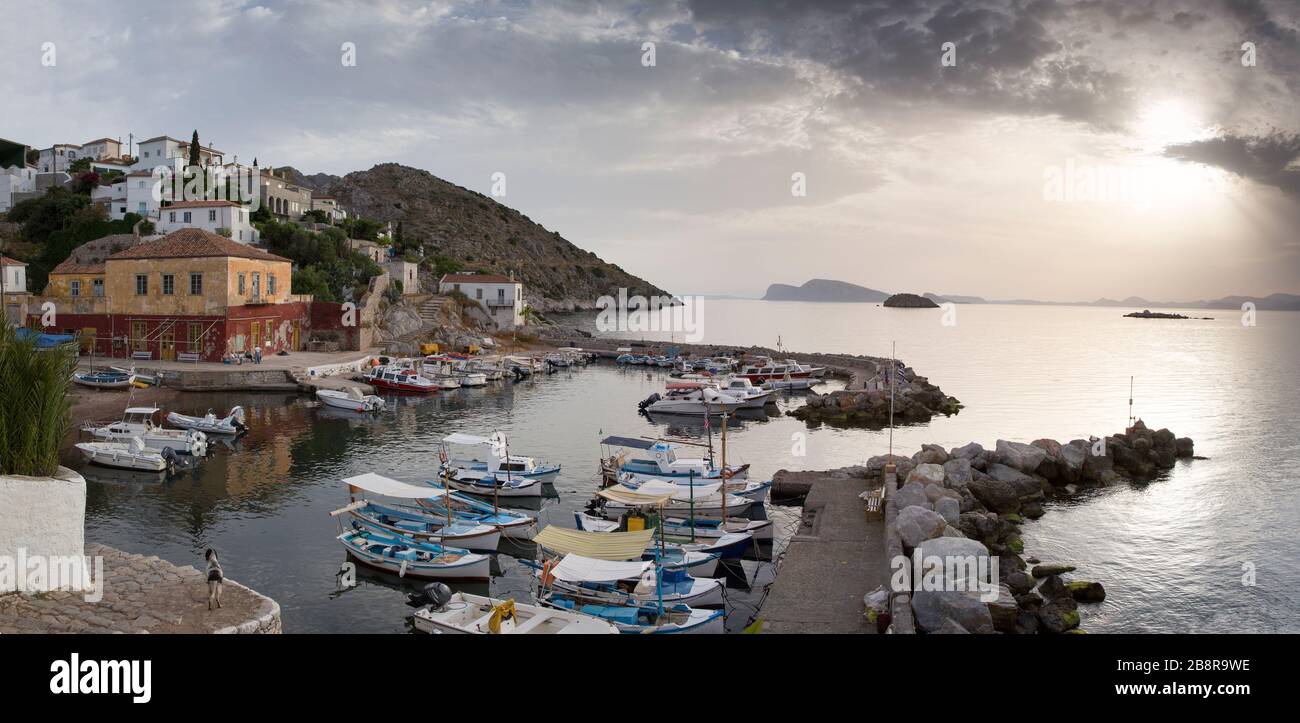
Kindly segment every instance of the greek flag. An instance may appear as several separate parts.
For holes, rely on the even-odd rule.
[[[905,377],[902,365],[897,365],[894,369],[894,383],[896,386],[903,387],[908,385],[908,382]]]

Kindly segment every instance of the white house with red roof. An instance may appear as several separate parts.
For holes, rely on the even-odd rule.
[[[500,329],[511,329],[523,325],[524,321],[522,314],[524,303],[522,295],[523,284],[510,277],[494,274],[467,273],[444,274],[439,283],[439,293],[445,294],[455,291],[465,294],[470,300],[477,302],[490,319]]]
[[[257,238],[256,228],[251,224],[249,210],[240,204],[223,200],[185,201],[174,203],[160,209],[158,218],[155,223],[158,232],[164,234],[184,228],[198,228],[227,237],[236,242],[247,244],[255,242]]]

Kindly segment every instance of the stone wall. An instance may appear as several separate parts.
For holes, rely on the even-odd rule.
[[[0,476],[0,556],[13,560],[23,556],[29,559],[38,556],[79,559],[83,556],[86,485],[84,478],[72,470],[60,466],[55,477]]]

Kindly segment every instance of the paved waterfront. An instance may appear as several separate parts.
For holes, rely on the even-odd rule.
[[[86,545],[86,556],[103,556],[103,597],[97,602],[87,602],[81,592],[54,592],[30,595],[17,593],[0,595],[0,633],[281,633],[280,610],[276,602],[228,579],[224,585],[221,608],[209,611],[207,601],[208,589],[205,575],[191,566],[180,567],[155,557],[128,553],[101,545]]]
[[[876,633],[864,616],[863,596],[888,582],[888,567],[884,546],[885,523],[882,513],[867,513],[864,501],[858,496],[869,488],[866,479],[841,471],[819,472],[796,472],[780,471],[774,479],[773,495],[778,497],[781,490],[808,490],[804,505],[803,525],[792,540],[777,570],[777,578],[761,611],[764,633]]]

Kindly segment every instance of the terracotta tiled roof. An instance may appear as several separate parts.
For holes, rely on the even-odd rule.
[[[159,238],[145,242],[111,256],[109,260],[159,258],[234,257],[270,261],[289,262],[291,260],[256,249],[202,229],[194,228],[183,228]]]
[[[440,283],[521,283],[506,276],[496,274],[447,274],[442,277]]]
[[[14,266],[12,265],[26,266],[27,264],[23,262],[11,258],[3,255],[0,259],[0,265],[5,265]]]

